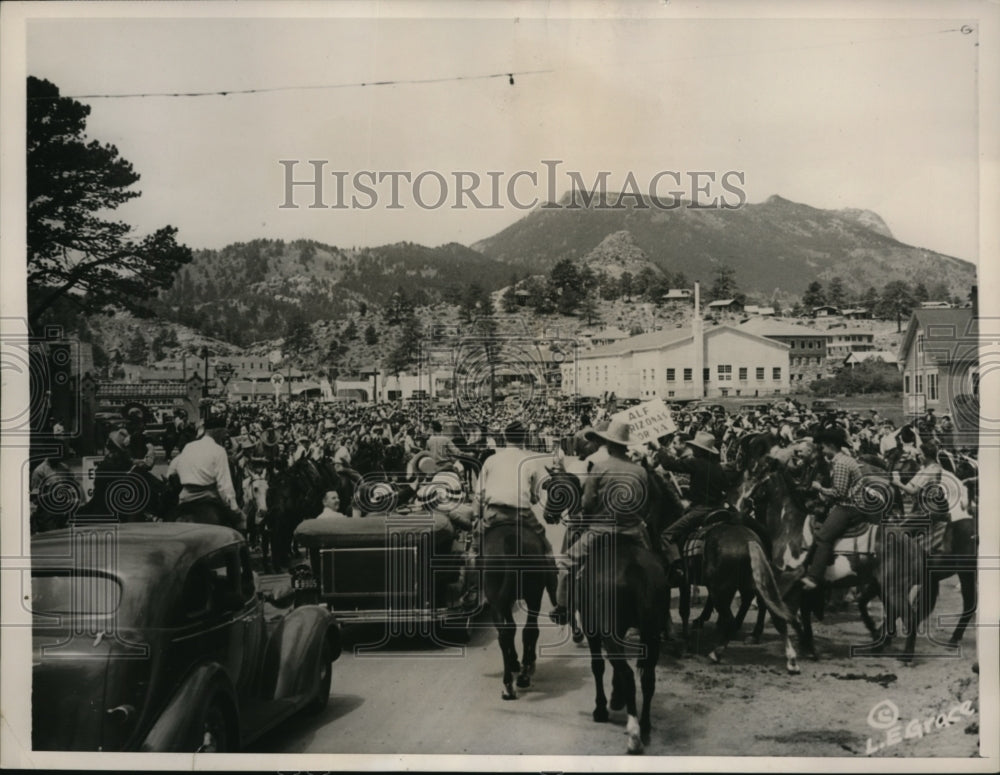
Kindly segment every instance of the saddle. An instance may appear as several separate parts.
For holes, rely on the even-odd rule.
[[[851,526],[833,545],[833,556],[851,554],[875,554],[878,525],[863,521]],[[809,528],[814,537],[820,525],[813,514],[809,514]]]
[[[708,515],[702,525],[686,538],[681,554],[686,558],[703,556],[705,536],[717,526],[725,524],[741,524],[741,518],[737,513],[721,507]]]

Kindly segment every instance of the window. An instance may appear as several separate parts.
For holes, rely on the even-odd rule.
[[[703,381],[707,384],[710,380],[710,369],[708,368],[704,368],[703,371]]]
[[[747,375],[748,371],[747,367],[740,367],[738,376],[740,381],[747,381]]]
[[[904,375],[904,393],[909,395],[910,391],[910,375]]]
[[[756,367],[755,372],[755,376],[757,381],[763,381],[765,377],[765,367]]]
[[[691,382],[693,379],[693,372],[692,368],[683,368],[683,381],[687,382]]]
[[[937,381],[937,374],[929,374],[927,378],[928,388],[928,400],[938,400]]]
[[[814,343],[811,339],[808,343],[808,349],[813,349],[814,345]]]
[[[918,394],[923,393],[924,386],[923,381],[923,374],[917,374],[915,378],[915,392]]]
[[[728,364],[718,364],[718,381],[732,381],[732,366]]]
[[[668,397],[674,397],[675,395],[675,391],[668,391]]]
[[[666,371],[666,379],[669,383],[675,381],[675,368],[667,368]]]
[[[772,374],[772,380],[777,381],[781,379],[781,367],[773,367]]]

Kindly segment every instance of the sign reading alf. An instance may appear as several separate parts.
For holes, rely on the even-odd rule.
[[[670,411],[661,399],[653,399],[612,415],[612,419],[627,423],[629,427],[630,444],[637,445],[655,441],[658,437],[677,431]]]

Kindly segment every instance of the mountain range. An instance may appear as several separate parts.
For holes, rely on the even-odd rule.
[[[894,280],[921,281],[929,288],[942,284],[962,299],[975,282],[975,264],[897,241],[878,214],[860,209],[824,210],[773,196],[764,202],[735,209],[656,209],[638,201],[620,209],[602,209],[595,204],[579,209],[536,209],[502,231],[469,247],[452,243],[434,248],[406,242],[371,248],[343,248],[312,241],[255,240],[215,250],[199,250],[168,291],[161,293],[156,310],[162,318],[239,345],[283,336],[291,323],[346,318],[370,305],[381,306],[400,288],[418,305],[458,302],[471,283],[491,292],[509,285],[514,276],[545,275],[561,259],[570,259],[617,278],[627,271],[635,277],[646,267],[710,284],[720,263],[733,268],[738,288],[752,298],[798,297],[814,279],[825,282],[839,275],[848,293],[860,294]]]

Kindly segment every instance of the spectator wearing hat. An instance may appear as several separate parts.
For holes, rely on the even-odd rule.
[[[715,446],[713,437],[710,433],[699,432],[694,439],[685,442],[689,452],[680,458],[659,460],[666,471],[689,474],[690,484],[688,491],[689,508],[683,516],[665,529],[661,535],[661,543],[670,567],[671,583],[676,584],[682,580],[681,555],[679,547],[689,534],[702,525],[707,516],[724,505],[726,476],[719,462],[719,452]]]
[[[801,583],[806,589],[815,589],[821,584],[828,563],[832,556],[834,543],[853,525],[867,518],[859,508],[861,502],[862,473],[858,462],[843,450],[850,445],[846,433],[842,428],[834,427],[818,433],[816,440],[830,464],[831,474],[831,487],[824,487],[819,481],[814,481],[812,487],[822,499],[832,506],[826,519],[816,534],[813,558]]]
[[[954,425],[949,414],[944,414],[934,431],[938,439],[940,447],[949,451],[954,450]]]
[[[575,569],[585,562],[591,545],[600,534],[612,533],[632,539],[647,548],[651,547],[645,521],[649,503],[650,484],[646,469],[628,459],[629,425],[621,420],[612,420],[606,430],[591,430],[585,436],[606,449],[606,457],[594,461],[589,473],[584,479],[582,506],[583,518],[591,521],[587,528],[560,558],[556,594],[556,605],[550,616],[556,623],[566,623],[570,617],[567,607],[569,586]]]
[[[126,426],[129,436],[128,450],[136,468],[142,471],[147,472],[151,470],[155,463],[155,450],[153,445],[148,439],[145,433],[145,420],[143,410],[137,407],[132,407],[128,412],[126,418]]]

